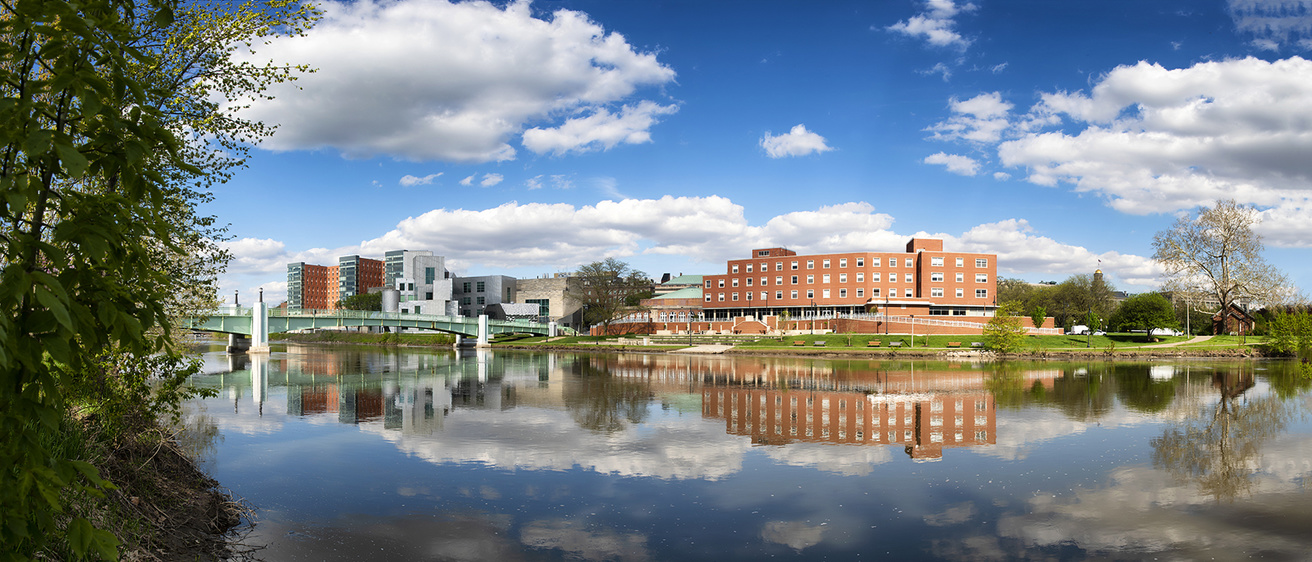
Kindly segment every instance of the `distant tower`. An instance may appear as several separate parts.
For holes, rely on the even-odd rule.
[[[1103,273],[1101,269],[1097,269],[1094,273],[1094,284],[1103,284]]]

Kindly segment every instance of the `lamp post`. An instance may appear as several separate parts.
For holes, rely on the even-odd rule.
[[[910,347],[914,349],[914,314],[910,314],[910,328],[911,338]]]
[[[1092,326],[1086,324],[1086,349],[1091,348]],[[1086,320],[1088,324],[1092,324],[1093,319],[1092,315],[1091,306],[1090,308]]]
[[[814,336],[816,318],[818,311],[817,306],[814,300],[811,300],[810,302],[812,310],[811,327],[810,333]]]

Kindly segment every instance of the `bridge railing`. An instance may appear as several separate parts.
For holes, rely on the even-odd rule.
[[[437,315],[410,313],[400,313],[338,309],[334,310],[318,309],[269,309],[269,317],[322,317],[364,319],[373,320],[414,320],[436,322],[473,324],[477,323],[477,318],[458,316]],[[520,320],[489,320],[489,322],[499,326],[516,326],[540,328],[545,325],[535,321],[518,319]],[[245,309],[248,315],[250,309]]]

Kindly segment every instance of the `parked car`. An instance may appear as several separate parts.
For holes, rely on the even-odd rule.
[[[1067,335],[1085,335],[1089,333],[1089,327],[1084,325],[1074,325]]]
[[[1156,328],[1149,330],[1149,336],[1178,336],[1183,335],[1181,331],[1172,329],[1164,328]]]

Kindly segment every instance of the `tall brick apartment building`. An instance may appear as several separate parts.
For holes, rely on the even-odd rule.
[[[894,315],[939,316],[990,316],[996,307],[997,254],[944,252],[942,239],[911,239],[904,252],[854,252],[808,255],[799,255],[785,248],[754,249],[750,258],[729,260],[725,274],[703,276],[702,307],[707,319],[725,319],[744,316],[772,316],[787,311],[793,318],[818,313],[840,313],[883,312]]]

